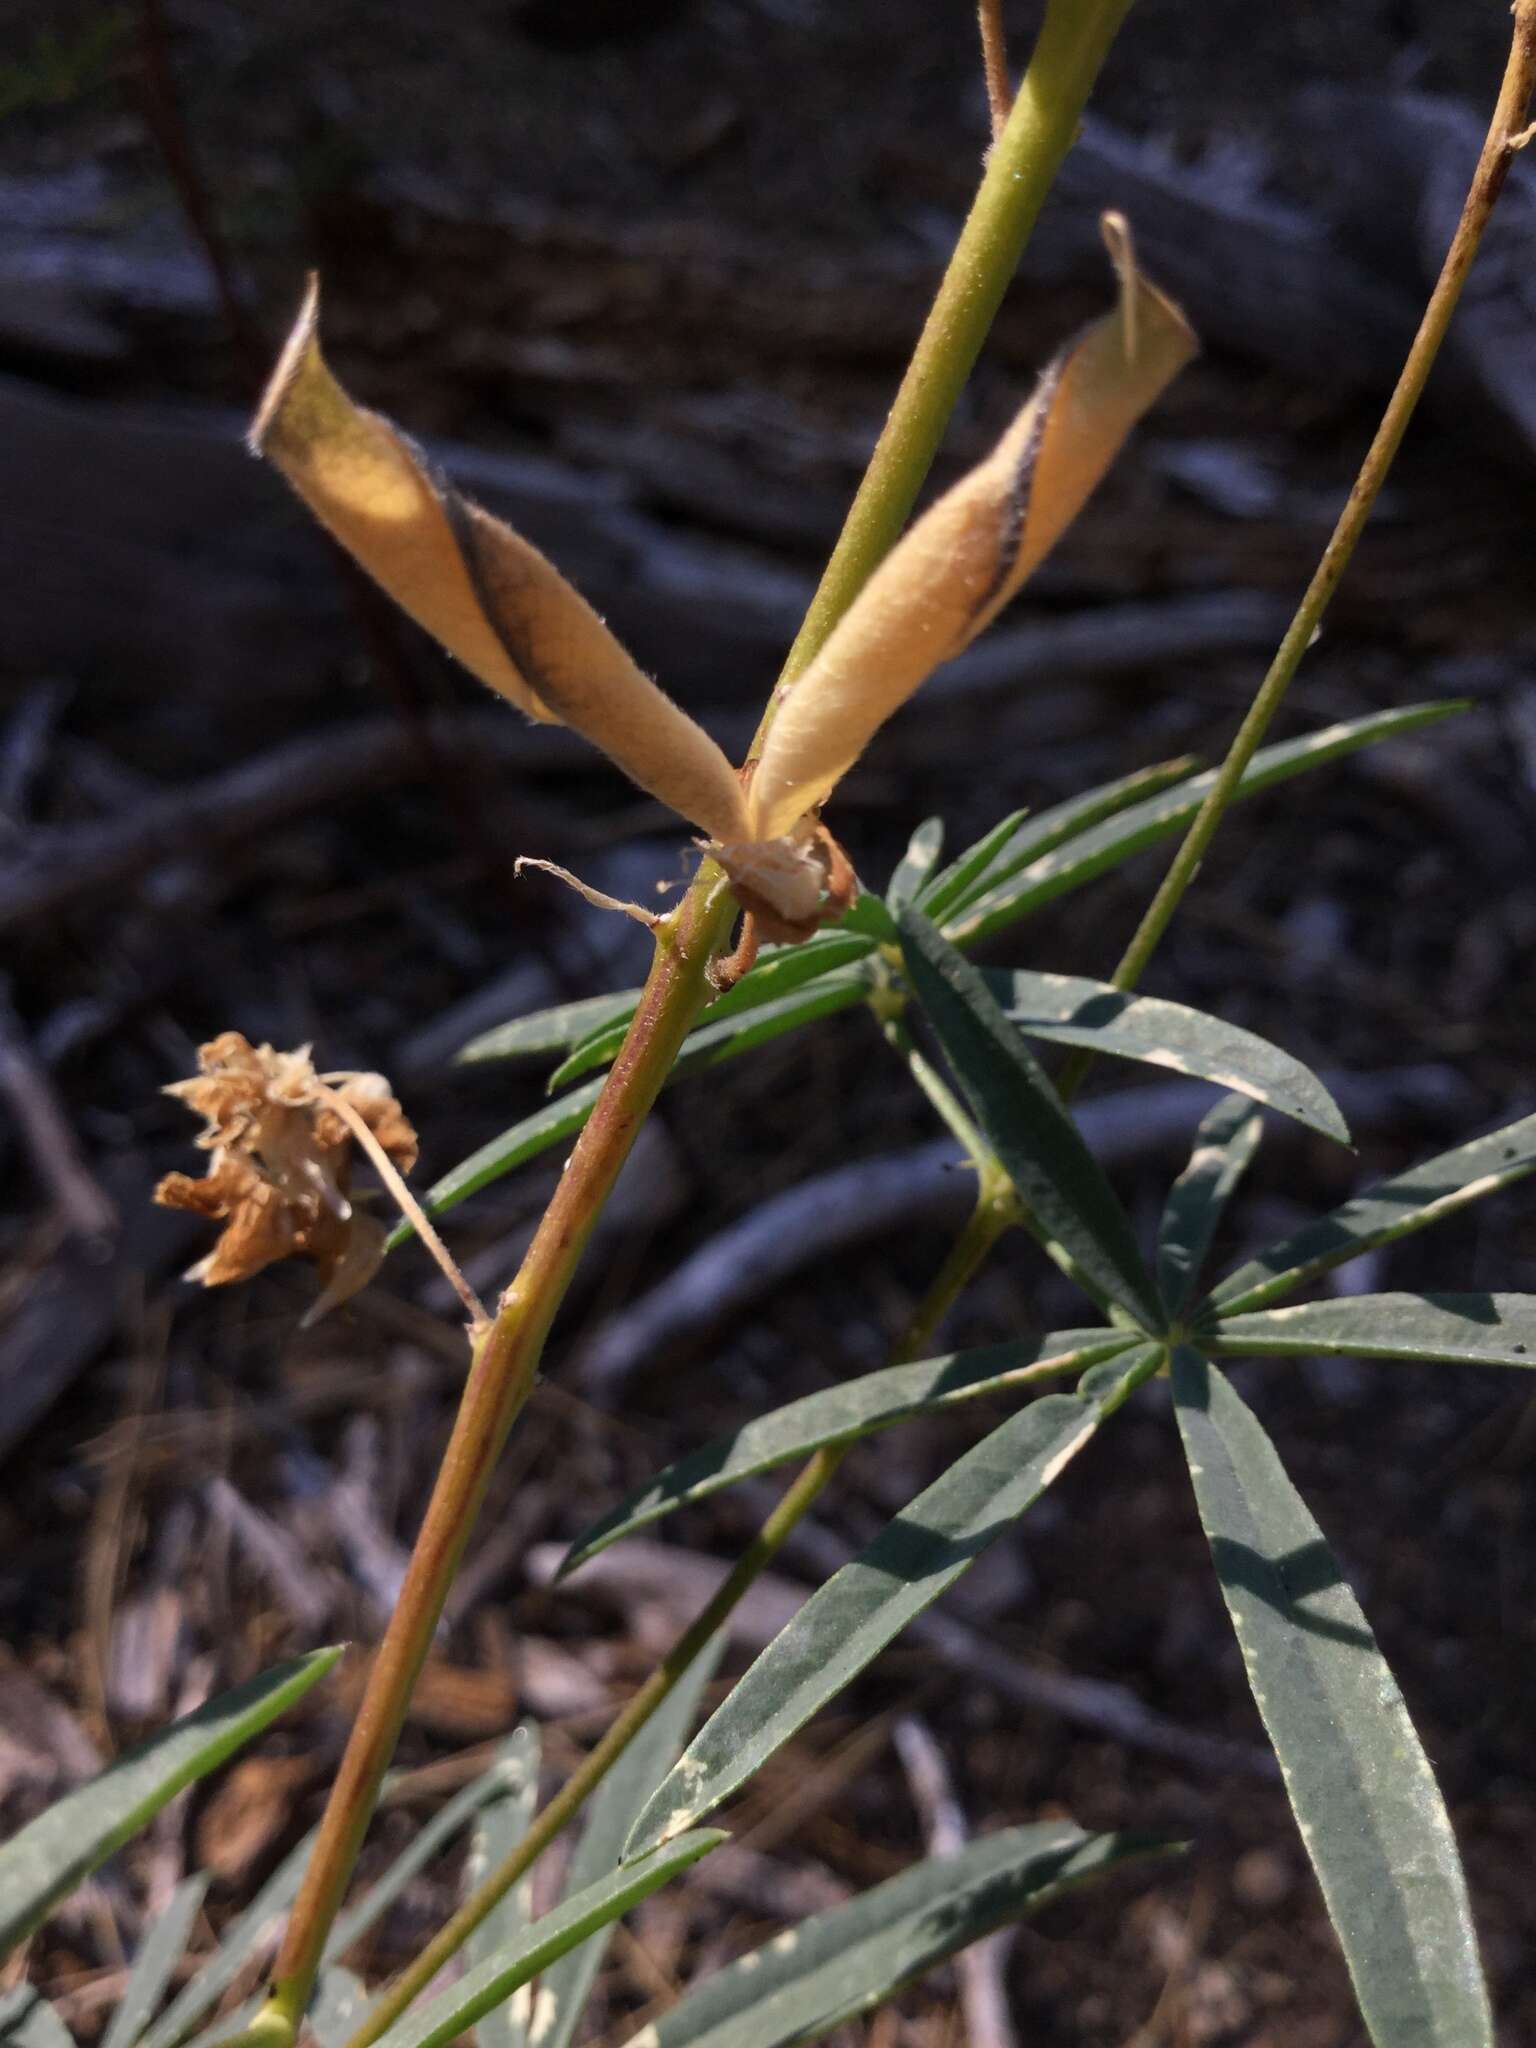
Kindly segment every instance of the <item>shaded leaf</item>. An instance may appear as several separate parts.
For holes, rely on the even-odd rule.
[[[612,1923],[670,1879],[728,1838],[720,1830],[698,1830],[600,1880],[537,1921],[516,1941],[472,1969],[439,1995],[405,2013],[380,2039],[389,2048],[442,2048],[554,1961],[598,1929]]]
[[[739,1481],[831,1445],[849,1442],[912,1418],[974,1399],[1029,1386],[1036,1379],[1079,1371],[1128,1349],[1138,1341],[1131,1333],[1088,1329],[1058,1332],[1042,1338],[978,1348],[878,1370],[809,1395],[749,1421],[673,1463],[621,1500],[574,1543],[560,1567],[561,1578],[614,1542],[643,1529],[679,1507],[701,1501]]]
[[[951,1858],[932,1858],[843,1904],[809,1919],[707,1978],[649,2027],[630,2037],[629,2048],[779,2048],[816,2039],[844,2021],[872,2009],[907,1984],[986,1934],[1130,1859],[1166,1847],[1142,1836],[1086,1834],[1068,1822],[1047,1822],[1004,1830],[967,1845]]]
[[[1090,1439],[1101,1421],[1155,1365],[1161,1352],[1146,1346],[1090,1370],[1074,1394],[1047,1394],[1011,1417],[963,1455],[889,1524],[866,1550],[822,1585],[759,1657],[704,1727],[640,1817],[626,1850],[636,1856],[673,1837],[742,1786],[790,1736],[859,1674],[904,1627],[927,1608],[1031,1505]]]
[[[1022,808],[1007,815],[947,867],[921,885],[914,900],[933,921],[940,922],[947,911],[965,898],[969,890],[979,883],[1030,813]]]
[[[603,1086],[603,1077],[597,1077],[531,1114],[472,1153],[435,1184],[422,1199],[429,1214],[441,1214],[530,1159],[577,1133],[584,1125]],[[392,1229],[386,1248],[390,1250],[414,1234],[408,1224],[401,1222]]]
[[[1199,1510],[1254,1694],[1278,1757],[1290,1799],[1348,1963],[1363,2017],[1378,2048],[1492,2048],[1492,2026],[1461,1865],[1444,1803],[1397,1686],[1324,1537],[1295,1489],[1265,1431],[1218,1370],[1189,1347],[1179,1347],[1171,1361],[1174,1398]]]
[[[1535,1114],[1406,1170],[1346,1203],[1254,1257],[1212,1289],[1208,1300],[1222,1318],[1283,1298],[1322,1273],[1365,1252],[1427,1226],[1536,1170],[1536,1118]]]
[[[1371,1294],[1277,1308],[1223,1318],[1211,1343],[1223,1355],[1346,1355],[1359,1358],[1536,1367],[1536,1295],[1504,1293]]]
[[[632,1015],[642,992],[637,988],[608,995],[599,995],[562,1004],[512,1020],[483,1033],[466,1043],[454,1057],[462,1063],[498,1060],[568,1048],[583,1041],[605,1025]]]
[[[467,1900],[491,1872],[499,1868],[519,1845],[531,1824],[537,1804],[541,1743],[536,1727],[524,1723],[503,1746],[500,1760],[506,1769],[500,1793],[480,1810],[461,1886],[462,1897]],[[532,1869],[501,1898],[464,1945],[465,1962],[470,1968],[494,1958],[497,1953],[519,1943],[532,1920]],[[477,2048],[521,2048],[527,2037],[532,1988],[524,1984],[508,2000],[487,2010],[477,2025]]]
[[[210,1772],[308,1692],[335,1664],[342,1650],[334,1646],[282,1664],[225,1693],[127,1753],[100,1775],[52,1805],[0,1849],[0,1953],[6,1953],[29,1934],[55,1905],[143,1827],[179,1791]]]
[[[1347,1143],[1349,1134],[1338,1107],[1322,1082],[1301,1062],[1258,1035],[1181,1004],[1119,990],[1091,979],[1025,970],[982,970],[983,978],[1005,1014],[1026,1035],[1155,1065],[1244,1094],[1331,1138]]]
[[[930,817],[918,826],[912,835],[905,853],[893,872],[886,894],[886,904],[894,916],[916,899],[936,866],[943,847],[944,827],[941,817]]]
[[[946,935],[955,943],[967,947],[1175,834],[1189,823],[1215,781],[1214,771],[1207,771],[1076,835],[970,903],[946,923]],[[1420,728],[1466,708],[1461,701],[1443,701],[1344,722],[1259,750],[1236,789],[1237,797],[1249,796],[1370,745]]]
[[[146,1930],[119,2002],[101,2042],[101,2048],[131,2048],[154,2014],[184,1953],[194,1923],[212,1878],[201,1872],[179,1883],[157,1919]]]
[[[1247,1095],[1237,1094],[1224,1097],[1202,1118],[1190,1160],[1170,1191],[1160,1224],[1156,1263],[1157,1283],[1171,1317],[1181,1316],[1195,1296],[1200,1276],[1223,1213],[1262,1137],[1262,1118]]]
[[[569,1899],[617,1868],[625,1841],[638,1814],[676,1759],[724,1646],[728,1626],[706,1646],[604,1780],[589,1807],[589,1816],[565,1879],[564,1894]],[[565,1954],[539,1981],[534,2007],[537,2048],[569,2048],[613,1932],[611,1923]]]
[[[322,1969],[308,2012],[309,2025],[320,2048],[344,2048],[363,2019],[368,2003],[367,1986],[355,1973],[339,1965]]]
[[[1162,1308],[1126,1215],[1048,1079],[994,999],[981,972],[969,964],[920,913],[909,909],[899,921],[907,978],[961,1084],[976,1120],[1020,1194],[1041,1224],[1106,1295],[1132,1311],[1147,1330],[1159,1328]]]

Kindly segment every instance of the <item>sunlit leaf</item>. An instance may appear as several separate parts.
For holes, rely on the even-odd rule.
[[[0,2048],[75,2048],[74,2038],[56,2009],[31,1986],[19,1985],[0,1995]]]
[[[1147,1063],[1242,1093],[1331,1138],[1347,1143],[1349,1134],[1338,1107],[1322,1082],[1300,1061],[1258,1035],[1181,1004],[1117,990],[1111,985],[1079,977],[1023,970],[982,970],[985,983],[1008,1018],[1029,1036]]]
[[[1410,1168],[1346,1203],[1257,1255],[1212,1289],[1208,1301],[1222,1318],[1285,1298],[1323,1272],[1438,1221],[1536,1171],[1536,1118],[1535,1114]]]
[[[588,1808],[589,1815],[566,1878],[563,1895],[570,1899],[618,1867],[625,1839],[641,1809],[674,1762],[696,1715],[700,1698],[718,1663],[728,1628],[706,1646],[606,1777]],[[539,1978],[533,2010],[538,2048],[569,2048],[612,1935],[611,1923],[568,1952]]]
[[[1246,1094],[1224,1096],[1202,1119],[1190,1160],[1169,1193],[1160,1224],[1156,1261],[1156,1281],[1171,1316],[1181,1316],[1193,1298],[1216,1231],[1227,1206],[1262,1137],[1262,1118]]]
[[[1157,1330],[1163,1310],[1124,1211],[1042,1069],[997,1004],[981,972],[969,964],[920,913],[908,909],[899,921],[908,980],[964,1091],[978,1124],[1022,1197],[1041,1224],[1107,1296],[1132,1311],[1146,1329]]]
[[[1135,1335],[1098,1328],[1057,1332],[1041,1338],[984,1347],[878,1370],[804,1397],[743,1424],[670,1465],[621,1500],[574,1543],[561,1566],[562,1577],[616,1541],[649,1526],[678,1507],[697,1503],[733,1484],[829,1446],[849,1442],[918,1416],[933,1413],[969,1400],[1030,1387],[1037,1380],[1076,1373],[1133,1347]]]
[[[500,1794],[480,1809],[460,1889],[465,1899],[514,1852],[528,1830],[537,1805],[541,1746],[538,1730],[526,1723],[510,1737],[500,1753],[505,1772]],[[520,1942],[532,1920],[532,1870],[506,1892],[465,1944],[466,1966],[473,1968]],[[477,2024],[477,2048],[522,2048],[527,2039],[532,1989],[524,1984],[508,2000],[485,2011]]]
[[[586,1039],[607,1024],[632,1015],[642,992],[638,988],[607,995],[599,995],[565,1003],[501,1024],[467,1042],[456,1055],[458,1062],[467,1063],[504,1059],[566,1049]]]
[[[662,1885],[728,1838],[720,1830],[699,1830],[611,1873],[532,1924],[521,1937],[470,1970],[434,1998],[409,2010],[379,2039],[388,2048],[443,2048],[497,2005],[594,1932],[616,1920]]]
[[[682,1832],[743,1785],[781,1745],[860,1673],[898,1633],[936,1600],[1042,1493],[1092,1437],[1101,1422],[1155,1366],[1162,1353],[1145,1346],[1090,1370],[1074,1394],[1049,1394],[1029,1404],[964,1454],[887,1525],[866,1550],[819,1587],[761,1655],[700,1732],[642,1815],[626,1848],[636,1856]]]
[[[708,1977],[647,2028],[629,2038],[626,2048],[776,2048],[814,2040],[873,2008],[968,1944],[1136,1856],[1165,1852],[1167,1845],[1131,1835],[1088,1835],[1068,1822],[1051,1821],[1001,1831],[967,1845],[952,1857],[928,1860],[837,1907],[810,1918]]]
[[[211,1881],[210,1873],[199,1873],[180,1882],[157,1918],[147,1928],[121,1996],[101,2043],[101,2048],[130,2048],[152,2018],[186,1949],[190,1934]]]
[[[1177,833],[1188,824],[1215,781],[1210,770],[1135,805],[1038,858],[946,920],[946,937],[965,948]],[[1465,708],[1459,700],[1427,704],[1342,723],[1260,750],[1238,785],[1237,796],[1249,796],[1375,743],[1416,730]]]
[[[202,1778],[291,1707],[332,1669],[342,1651],[334,1646],[282,1664],[225,1693],[122,1756],[103,1773],[51,1805],[0,1849],[0,1953],[8,1953],[47,1916],[53,1907],[144,1826],[178,1791]]]
[[[930,817],[918,826],[912,835],[905,854],[893,872],[886,894],[886,903],[894,916],[917,897],[936,866],[943,848],[944,826],[941,817]]]
[[[862,935],[833,929],[801,944],[771,948],[738,984],[710,1004],[679,1057],[685,1059],[693,1042],[725,1021],[776,1002],[833,970],[863,960],[872,950],[872,942]],[[633,1011],[605,1020],[573,1047],[566,1061],[551,1075],[546,1087],[552,1092],[595,1067],[609,1065],[622,1045]],[[722,1043],[719,1035],[709,1043]]]
[[[1347,1960],[1363,2017],[1378,2048],[1492,2048],[1492,2026],[1462,1869],[1444,1803],[1395,1681],[1327,1542],[1292,1484],[1263,1428],[1217,1369],[1192,1349],[1180,1347],[1171,1361],[1174,1398],[1198,1506],[1253,1691],[1276,1752],[1304,1841]]]
[[[1027,809],[1019,809],[1004,817],[946,868],[929,877],[918,889],[914,900],[934,922],[941,922],[945,913],[964,898],[971,887],[979,882],[1029,814]]]
[[[1367,1294],[1223,1317],[1210,1346],[1224,1355],[1345,1355],[1357,1358],[1536,1367],[1536,1295],[1468,1292]]]

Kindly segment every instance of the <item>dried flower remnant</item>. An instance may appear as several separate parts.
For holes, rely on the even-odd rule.
[[[382,1262],[386,1233],[380,1221],[360,1211],[351,1196],[354,1135],[328,1098],[338,1096],[372,1133],[385,1155],[403,1172],[415,1163],[418,1138],[382,1074],[317,1075],[307,1047],[289,1053],[254,1045],[232,1030],[199,1048],[199,1074],[165,1089],[205,1119],[195,1143],[211,1155],[204,1178],[172,1172],[156,1187],[155,1201],[224,1223],[215,1247],[185,1275],[210,1287],[248,1278],[270,1264],[293,1255],[310,1258],[319,1269],[323,1290],[305,1319],[311,1322],[364,1287]]]
[[[1106,214],[1102,227],[1120,286],[1117,306],[1062,349],[991,456],[940,498],[896,545],[780,704],[753,772],[739,777],[715,742],[641,671],[590,607],[539,551],[491,515],[463,498],[396,427],[353,402],[328,370],[317,343],[318,295],[313,283],[252,427],[251,448],[273,460],[313,511],[372,576],[476,675],[535,719],[567,722],[609,755],[635,783],[700,828],[736,895],[770,937],[799,940],[844,911],[857,891],[850,864],[820,822],[820,807],[885,721],[939,664],[959,653],[1014,596],[1091,494],[1131,429],[1196,350],[1180,310],[1138,273],[1125,220]]]

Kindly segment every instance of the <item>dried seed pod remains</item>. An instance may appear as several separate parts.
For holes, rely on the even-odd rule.
[[[536,548],[456,492],[390,422],[354,404],[324,365],[317,339],[318,294],[313,283],[251,430],[252,449],[271,458],[331,532],[372,576],[474,673],[535,718],[568,723],[605,752],[638,784],[705,832],[739,899],[771,937],[801,938],[851,903],[857,890],[847,858],[819,825],[819,807],[886,719],[940,663],[960,652],[1006,605],[1084,504],[1132,427],[1196,349],[1181,312],[1137,272],[1125,221],[1108,214],[1103,229],[1121,287],[1117,307],[1064,348],[992,455],[937,502],[891,551],[777,711],[747,795],[718,746],[638,668],[593,611]]]
[[[770,729],[752,786],[751,806],[756,837],[772,839],[825,799],[883,723],[939,664],[957,655],[1009,602],[1085,503],[1135,423],[1197,350],[1194,338],[1179,309],[1136,271],[1127,225],[1119,215],[1108,215],[1103,230],[1121,286],[1113,312],[1086,328],[1044,372],[1033,395],[990,456],[935,503],[887,556],[784,701]]]
[[[292,1255],[309,1258],[318,1265],[324,1289],[306,1319],[310,1321],[355,1293],[373,1276],[383,1256],[385,1230],[377,1220],[356,1210],[350,1195],[353,1137],[345,1122],[325,1100],[327,1092],[305,1048],[285,1053],[266,1045],[255,1047],[233,1030],[199,1048],[199,1074],[165,1089],[205,1119],[195,1143],[212,1155],[203,1179],[176,1172],[161,1180],[154,1199],[222,1222],[225,1228],[211,1252],[189,1269],[186,1277],[213,1286],[249,1278],[265,1266]],[[402,1173],[415,1164],[417,1135],[381,1074],[331,1076],[335,1091],[359,1117]]]

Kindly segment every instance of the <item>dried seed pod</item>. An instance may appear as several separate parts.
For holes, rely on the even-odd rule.
[[[643,673],[589,605],[534,546],[457,492],[409,439],[384,418],[355,404],[326,367],[318,343],[318,289],[313,281],[251,429],[250,447],[273,461],[323,524],[381,586],[478,677],[536,719],[569,724],[611,757],[636,784],[715,837],[743,838],[748,831],[736,775],[718,746]]]
[[[1120,301],[1110,314],[1086,328],[1044,372],[1032,397],[989,457],[936,502],[889,553],[784,701],[773,722],[750,790],[754,838],[776,838],[823,801],[885,721],[939,664],[959,653],[1008,603],[1084,504],[1135,423],[1197,349],[1194,337],[1178,308],[1137,272],[1125,221],[1109,214],[1102,225],[1120,283]]]

